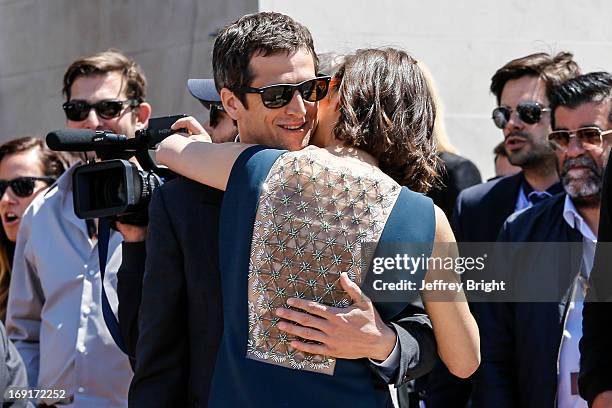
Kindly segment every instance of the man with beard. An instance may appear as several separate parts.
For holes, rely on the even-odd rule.
[[[490,90],[496,97],[498,105],[493,111],[492,118],[496,126],[503,131],[505,147],[511,164],[521,167],[522,171],[513,175],[496,179],[465,189],[459,194],[451,223],[457,242],[494,242],[503,223],[511,214],[562,191],[555,165],[555,156],[546,139],[551,129],[551,119],[548,94],[552,88],[579,73],[578,65],[573,61],[571,53],[562,52],[554,56],[544,53],[534,54],[512,60],[496,71],[491,80]],[[471,387],[469,381],[452,376],[440,362],[428,378],[426,402],[428,407],[465,407],[469,398]],[[471,254],[464,248],[461,256],[481,256],[481,254]],[[472,304],[472,313],[478,320],[478,312]]]
[[[500,228],[508,216],[515,212],[562,191],[555,166],[555,156],[546,138],[551,129],[551,111],[549,105],[549,94],[552,88],[579,73],[578,65],[572,60],[572,53],[562,52],[553,57],[544,53],[534,54],[510,61],[498,70],[492,78],[490,90],[496,97],[498,105],[492,112],[492,118],[496,126],[502,130],[506,150],[511,164],[521,167],[522,171],[515,175],[498,179],[466,189],[459,195],[453,218],[453,228],[458,242],[488,242],[495,241]],[[487,219],[487,223],[478,223],[483,219]]]
[[[528,298],[529,302],[479,304],[482,362],[480,371],[476,378],[473,396],[473,407],[533,407],[586,408],[587,404],[578,394],[579,349],[578,345],[582,332],[582,308],[587,282],[594,258],[594,244],[597,240],[599,220],[603,169],[609,154],[612,131],[611,111],[612,75],[605,72],[596,72],[570,79],[551,92],[550,97],[554,131],[547,136],[557,156],[557,165],[564,192],[540,204],[510,217],[503,226],[498,240],[505,242],[576,242],[581,250],[572,252],[573,246],[564,246],[553,256],[536,256],[525,259],[508,255],[508,270],[522,285],[531,275],[545,286],[559,285],[560,302],[550,302],[548,298]]]

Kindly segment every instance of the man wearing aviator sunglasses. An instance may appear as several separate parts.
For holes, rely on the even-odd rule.
[[[521,167],[522,172],[468,188],[459,194],[452,220],[453,229],[458,242],[495,242],[500,229],[508,217],[516,211],[521,210],[562,191],[557,175],[554,154],[547,141],[547,136],[551,129],[548,95],[553,86],[577,75],[579,70],[570,53],[562,52],[554,56],[543,53],[534,54],[512,60],[497,70],[491,79],[490,91],[495,95],[498,106],[493,112],[492,117],[495,125],[503,131],[505,149],[512,164]],[[428,393],[435,397],[435,401],[428,401],[428,407],[465,407],[468,402],[471,383],[451,376],[443,367],[431,376]],[[472,307],[478,320],[477,308],[481,305],[477,304]]]
[[[50,190],[36,197],[23,218],[15,253],[7,322],[7,331],[24,358],[31,387],[50,389],[68,389],[69,393],[58,400],[57,395],[37,401],[50,407],[56,404],[70,404],[75,407],[123,407],[127,405],[127,395],[132,372],[128,359],[115,344],[106,326],[102,315],[100,270],[98,257],[96,224],[91,219],[86,222],[75,217],[73,205],[72,167],[61,176]],[[107,130],[133,138],[136,130],[145,128],[151,113],[151,106],[145,102],[146,80],[139,66],[132,60],[114,49],[77,59],[69,66],[64,75],[63,92],[67,100],[63,105],[67,127],[96,130]],[[105,285],[111,308],[117,310],[116,274],[121,262],[122,251],[120,234],[112,230],[109,241]],[[26,193],[24,180],[10,182],[11,189]]]
[[[582,310],[598,234],[603,170],[610,152],[612,127],[612,75],[605,72],[596,72],[575,77],[554,88],[550,95],[553,131],[547,137],[555,151],[558,169],[564,192],[509,219],[499,236],[514,242],[582,242],[582,251],[577,254],[558,254],[558,259],[546,259],[541,263],[535,258],[522,265],[533,265],[533,270],[520,271],[529,275],[545,274],[543,264],[562,261],[557,276],[570,278],[550,284],[567,283],[559,288],[559,293],[565,294],[557,303],[495,304],[485,305],[489,312],[481,330],[499,334],[495,337],[484,336],[481,344],[483,352],[481,366],[489,375],[480,377],[475,391],[479,401],[499,401],[501,396],[505,396],[503,405],[529,407],[556,406],[560,408],[587,408],[587,402],[578,395],[578,370],[588,373],[599,364],[597,352],[593,352],[581,363],[581,351],[586,352],[585,348],[579,349],[579,342],[582,335]],[[596,396],[591,387],[584,397],[592,404]],[[494,344],[504,344],[505,351],[497,350]],[[535,348],[543,352],[532,353]],[[591,376],[590,381],[599,381]]]

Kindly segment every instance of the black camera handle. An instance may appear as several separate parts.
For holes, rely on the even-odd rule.
[[[108,249],[110,237],[110,222],[108,218],[100,218],[98,225],[98,250],[102,292],[101,296],[103,317],[106,325],[114,341],[120,350],[127,355],[131,359],[135,359],[128,351],[121,334],[118,321],[111,308],[104,286],[105,269],[108,257]]]

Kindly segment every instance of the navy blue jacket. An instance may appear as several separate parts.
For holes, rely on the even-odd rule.
[[[494,242],[502,226],[508,217],[515,212],[516,201],[522,184],[523,177],[522,172],[517,174],[497,179],[465,189],[459,194],[452,219],[452,226],[457,242]]]
[[[541,271],[553,271],[562,294],[558,302],[522,303],[480,303],[478,309],[482,360],[480,368],[475,378],[472,396],[473,407],[494,407],[498,408],[511,407],[533,408],[554,407],[557,389],[557,362],[568,298],[574,278],[580,267],[581,251],[563,251],[556,257],[518,257],[508,256],[508,269],[517,274],[536,276],[545,284],[550,283],[551,276],[541,276]],[[582,242],[581,233],[570,227],[563,218],[565,194],[559,194],[537,205],[511,216],[500,230],[498,241],[509,242]]]

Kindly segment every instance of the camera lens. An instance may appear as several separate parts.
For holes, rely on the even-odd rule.
[[[103,184],[101,190],[103,194],[103,198],[102,201],[106,207],[111,207],[120,205],[126,201],[125,187],[122,178],[108,178],[103,180]]]

